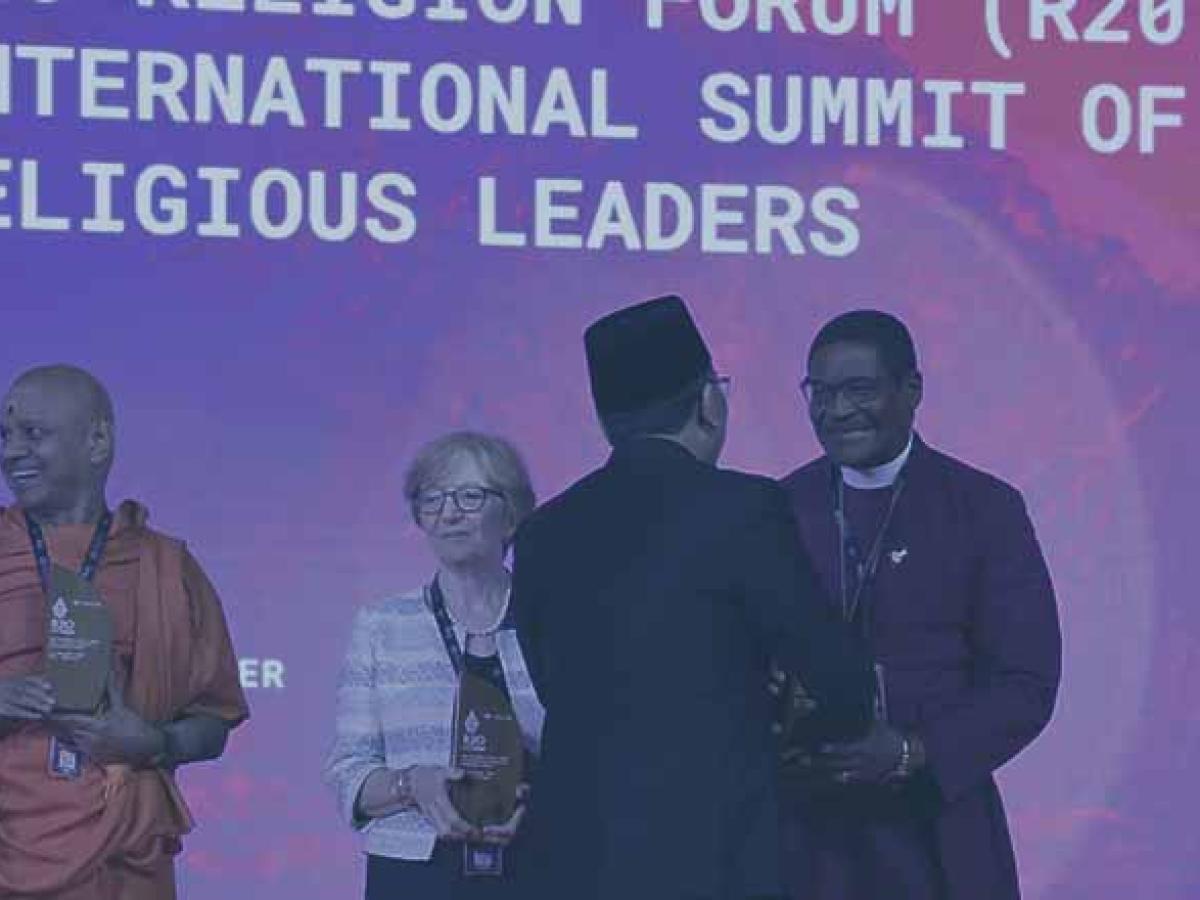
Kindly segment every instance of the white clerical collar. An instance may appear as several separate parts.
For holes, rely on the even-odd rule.
[[[860,469],[843,466],[841,470],[843,481],[846,485],[854,489],[871,490],[886,488],[893,485],[908,459],[913,445],[913,436],[910,432],[908,443],[902,452],[893,460],[876,467],[864,469]]]

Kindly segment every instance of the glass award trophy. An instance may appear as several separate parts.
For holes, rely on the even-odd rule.
[[[451,799],[461,816],[476,827],[505,824],[514,813],[523,772],[523,747],[520,729],[510,702],[501,690],[485,679],[465,671],[460,677],[454,722],[452,765],[464,771],[465,779],[451,784]]]
[[[776,696],[775,730],[785,748],[792,747],[803,739],[802,733],[804,720],[816,710],[817,704],[796,675],[776,670],[775,681],[777,691]]]
[[[466,821],[477,827],[506,824],[515,813],[524,765],[524,752],[520,729],[509,699],[497,686],[479,675],[464,670],[460,675],[454,722],[452,765],[465,773],[462,780],[450,783],[450,798],[455,808]],[[497,844],[471,842],[464,844],[464,874],[471,876],[498,876],[503,874],[503,847]]]
[[[46,600],[45,674],[52,686],[56,701],[55,712],[91,714],[97,711],[104,697],[112,664],[113,624],[109,611],[93,584],[69,570],[53,564],[51,568]]]

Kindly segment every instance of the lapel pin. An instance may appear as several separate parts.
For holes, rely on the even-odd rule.
[[[905,560],[909,552],[907,548],[901,548],[890,552],[890,557],[892,564],[898,566]]]

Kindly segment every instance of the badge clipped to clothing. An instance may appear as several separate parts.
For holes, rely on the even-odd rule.
[[[83,756],[78,750],[65,743],[56,736],[52,736],[49,745],[48,770],[51,777],[68,780],[74,780],[82,777],[83,763]]]
[[[503,846],[491,844],[463,843],[463,867],[464,875],[468,877],[483,876],[503,876]]]

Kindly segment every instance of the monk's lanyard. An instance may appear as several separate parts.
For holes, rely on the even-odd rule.
[[[98,569],[110,534],[113,518],[111,512],[106,510],[98,521],[88,549],[81,566],[79,573],[80,578],[89,582],[93,580]],[[51,580],[51,563],[47,543],[41,528],[27,513],[25,517],[29,536],[36,562],[43,590],[48,592]]]
[[[858,541],[852,533],[845,511],[845,486],[840,470],[834,466],[835,500],[834,515],[839,535],[839,590],[842,612],[846,622],[853,622],[859,614],[863,599],[876,576],[882,555],[886,534],[893,517],[905,484],[904,473],[900,473],[893,484],[887,508],[865,556]]]

